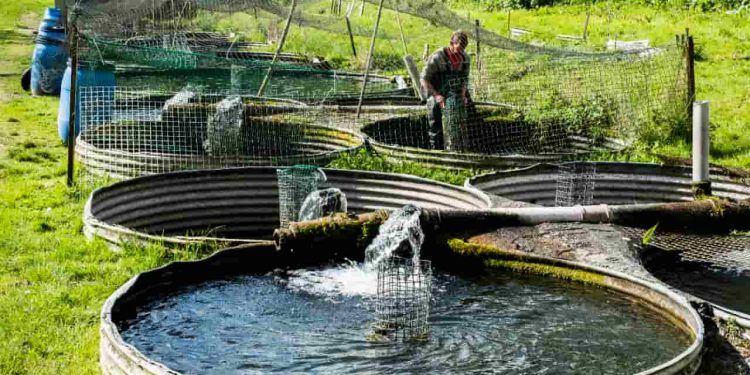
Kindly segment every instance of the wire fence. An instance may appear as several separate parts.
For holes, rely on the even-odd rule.
[[[114,87],[81,87],[80,92],[79,136],[76,145],[76,153],[84,183],[96,183],[95,178],[120,179],[179,170],[253,166],[280,166],[300,164],[323,165],[342,154],[356,150],[363,145],[363,139],[347,127],[353,127],[355,119],[351,113],[334,114],[321,106],[310,106],[300,102],[287,99],[272,99],[228,94],[221,92],[183,90],[175,93]]]

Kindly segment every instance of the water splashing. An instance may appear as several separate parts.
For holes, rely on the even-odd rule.
[[[379,264],[392,256],[411,257],[415,263],[419,263],[421,247],[424,241],[424,234],[421,227],[420,219],[421,209],[415,205],[409,204],[394,212],[390,215],[388,220],[380,227],[378,235],[368,247],[365,252],[365,267],[369,269],[376,270]]]
[[[299,221],[304,221],[318,219],[339,212],[347,213],[347,202],[345,194],[339,189],[335,188],[329,188],[312,192],[305,198],[298,215]]]
[[[381,263],[387,262],[395,256],[412,258],[414,264],[419,264],[420,252],[424,239],[424,234],[421,227],[420,219],[421,209],[414,205],[409,204],[391,213],[388,220],[379,228],[379,233],[365,251],[365,262],[361,264],[351,262],[322,270],[300,270],[292,272],[288,285],[293,289],[319,295],[328,296],[341,295],[352,296],[356,295],[370,297],[376,296],[378,288],[378,268]]]

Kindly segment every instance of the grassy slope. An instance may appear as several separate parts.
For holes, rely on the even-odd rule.
[[[82,193],[64,186],[65,150],[58,141],[55,130],[56,100],[52,98],[32,98],[18,88],[18,76],[28,61],[32,47],[29,36],[17,31],[17,27],[36,27],[38,16],[49,0],[19,0],[0,3],[0,174],[0,374],[27,373],[97,373],[98,343],[98,313],[103,300],[133,274],[176,258],[191,257],[184,253],[169,253],[159,246],[113,253],[100,242],[89,242],[81,234]],[[722,163],[750,166],[750,136],[744,131],[749,114],[750,61],[731,61],[731,53],[750,54],[750,27],[737,18],[715,14],[697,15],[640,8],[616,10],[613,23],[606,23],[606,8],[596,11],[591,24],[592,43],[599,45],[613,30],[630,30],[621,34],[623,39],[651,38],[657,42],[669,42],[675,33],[690,25],[706,60],[698,63],[699,97],[713,100],[714,153]],[[584,11],[582,7],[563,7],[536,11],[514,12],[512,24],[533,29],[572,34],[578,30]],[[402,170],[368,158],[357,157],[340,161],[338,165],[380,169]],[[321,48],[312,42],[326,34],[310,30],[290,38],[290,49],[300,48],[305,44]],[[496,31],[504,29],[505,14],[484,14],[471,10]],[[409,38],[409,50],[416,55],[425,41],[442,39],[444,35],[435,34]],[[404,26],[408,35],[416,35],[427,23],[408,20]],[[659,150],[686,156],[686,146],[677,144],[659,146]],[[437,173],[431,177],[457,182],[460,177]],[[366,50],[367,37],[357,37],[358,51]],[[400,40],[391,40],[383,46],[392,49],[400,48]],[[431,175],[429,171],[407,166],[407,172]],[[395,23],[391,14],[385,22],[393,31]],[[349,53],[345,47],[333,53]]]
[[[101,242],[88,242],[81,233],[82,225],[81,215],[84,202],[83,193],[65,187],[66,150],[56,136],[56,98],[32,98],[20,91],[18,76],[28,61],[33,47],[28,36],[16,31],[17,26],[38,25],[38,15],[49,1],[24,0],[0,3],[0,55],[3,59],[0,63],[0,374],[29,373],[33,374],[98,373],[98,314],[104,300],[120,285],[137,272],[151,268],[185,254],[170,254],[157,245],[146,249],[127,249],[121,253],[114,253]]]

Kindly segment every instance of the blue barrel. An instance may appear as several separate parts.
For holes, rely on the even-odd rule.
[[[41,31],[45,28],[49,28],[58,27],[62,26],[62,13],[60,9],[52,7],[50,7],[45,10],[43,21],[40,23],[39,31]]]
[[[64,29],[60,27],[41,27],[36,40],[36,46],[32,57],[31,78],[31,90],[33,95],[58,95],[60,91],[61,80],[65,70],[68,57],[68,53],[65,47],[65,36]]]
[[[109,122],[112,117],[114,96],[116,85],[113,65],[96,64],[80,62],[77,71],[77,84],[75,136],[79,134],[83,118],[83,128],[98,124]],[[69,119],[71,83],[71,63],[69,59],[62,82],[58,113],[58,133],[63,142],[67,142]],[[81,109],[81,101],[87,104]]]

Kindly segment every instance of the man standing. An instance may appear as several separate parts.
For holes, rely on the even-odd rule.
[[[427,104],[429,127],[429,140],[431,149],[443,149],[444,140],[442,122],[442,112],[448,98],[454,96],[461,101],[464,105],[468,105],[467,87],[470,68],[470,61],[465,49],[468,44],[468,34],[459,30],[452,33],[449,46],[438,50],[429,57],[421,74],[420,81],[422,88],[428,95]]]

